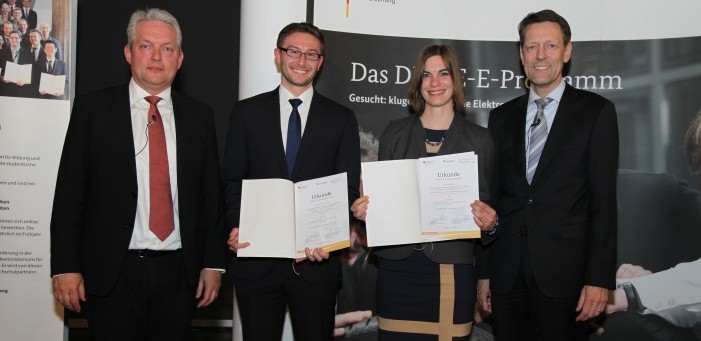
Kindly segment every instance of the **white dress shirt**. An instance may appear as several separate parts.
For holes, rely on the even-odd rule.
[[[552,100],[544,109],[544,113],[548,127],[548,134],[550,133],[565,87],[564,78],[559,85],[550,93],[543,98],[551,98]],[[526,150],[525,157],[527,164],[529,157],[529,134],[537,112],[537,106],[535,101],[540,98],[535,92],[531,90],[529,95],[525,125],[525,144]],[[526,168],[528,170],[528,164]]]
[[[129,85],[129,98],[135,154],[137,182],[138,190],[136,215],[132,237],[130,242],[129,249],[174,250],[181,248],[178,199],[177,177],[176,128],[170,87],[158,95],[161,99],[157,104],[164,127],[168,159],[171,191],[173,201],[174,223],[174,231],[163,242],[149,230],[150,196],[149,163],[149,150],[147,132],[148,123],[153,121],[148,112],[150,105],[144,98],[151,95],[136,84],[132,78]]]
[[[283,146],[286,153],[286,148],[289,119],[292,110],[292,106],[289,102],[290,99],[297,98],[303,101],[298,108],[301,120],[301,136],[303,136],[306,125],[306,122],[309,114],[309,110],[314,92],[313,87],[311,87],[297,97],[293,96],[287,89],[282,86],[279,87],[280,109],[280,120]]]

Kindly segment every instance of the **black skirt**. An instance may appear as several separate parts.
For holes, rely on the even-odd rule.
[[[436,263],[427,258],[423,251],[417,250],[403,260],[391,260],[380,258],[377,285],[377,306],[379,317],[380,340],[425,341],[444,341],[467,340],[472,326],[476,296],[476,278],[473,264],[442,264]]]

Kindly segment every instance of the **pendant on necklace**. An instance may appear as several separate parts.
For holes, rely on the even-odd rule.
[[[442,140],[441,142],[430,142],[426,141],[425,144],[427,153],[432,153],[434,154],[438,152],[442,144]]]

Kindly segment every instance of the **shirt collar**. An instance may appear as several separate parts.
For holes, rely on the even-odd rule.
[[[130,107],[140,101],[144,101],[144,103],[147,103],[144,98],[151,95],[147,91],[142,88],[136,83],[132,77],[129,84],[129,95]],[[156,95],[162,99],[161,102],[172,105],[171,98],[171,87],[169,87],[162,92]]]
[[[298,96],[295,96],[288,90],[283,86],[279,86],[279,94],[281,103],[289,103],[289,99],[298,98],[302,101],[302,105],[307,104],[308,106],[311,102],[314,92],[313,87],[311,87]]]
[[[550,98],[559,104],[565,89],[566,83],[564,79],[562,79],[559,85],[543,98]],[[529,105],[535,105],[534,101],[540,98],[532,89],[529,93]]]

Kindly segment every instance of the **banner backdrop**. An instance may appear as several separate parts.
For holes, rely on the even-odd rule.
[[[354,110],[360,123],[363,158],[369,161],[376,157],[377,140],[389,121],[411,115],[406,102],[408,82],[417,53],[424,46],[435,43],[449,44],[457,51],[462,68],[466,118],[486,127],[491,109],[526,92],[519,56],[517,24],[528,13],[549,7],[565,17],[572,28],[573,56],[565,71],[565,80],[573,86],[601,94],[614,102],[618,113],[620,144],[618,191],[619,230],[618,237],[618,264],[633,263],[655,272],[701,258],[701,185],[698,138],[701,108],[701,28],[696,17],[701,10],[699,1],[645,2],[601,0],[578,3],[547,1],[476,2],[451,0],[425,1],[395,0],[327,0],[310,2],[292,1],[297,8],[312,4],[313,10],[285,21],[267,22],[267,36],[256,35],[259,46],[246,45],[243,38],[255,34],[242,24],[240,99],[274,88],[280,82],[273,64],[276,33],[290,21],[311,21],[325,31],[326,46],[323,69],[315,87],[318,91]],[[647,340],[671,334],[681,340],[701,340],[701,320],[696,314],[690,325],[678,326],[661,317],[626,312],[609,315],[601,323],[605,329],[604,335],[591,337],[603,340]],[[361,278],[344,279],[344,288],[339,297],[339,313],[372,308],[373,285],[357,281],[372,281],[372,273]],[[474,329],[474,336],[490,339],[489,317]],[[358,267],[350,264],[344,275],[355,274]],[[256,77],[245,77],[244,69],[255,70]],[[257,57],[244,64],[246,54]],[[268,8],[275,8],[277,2],[267,1]],[[248,14],[242,8],[242,19]],[[268,15],[263,10],[255,15]]]
[[[50,240],[49,227],[53,197],[59,160],[70,113],[70,80],[72,20],[76,13],[76,1],[56,0],[38,4],[34,9],[37,13],[39,26],[46,24],[52,32],[41,40],[54,40],[54,44],[60,53],[51,65],[53,70],[48,71],[46,55],[42,47],[37,59],[20,57],[18,64],[31,65],[31,83],[0,81],[0,169],[0,316],[1,340],[63,340],[63,309],[55,303],[52,294],[50,274]],[[58,77],[59,82],[53,95],[43,90],[41,73]],[[31,52],[30,47],[23,48],[20,55]],[[8,66],[2,58],[4,65],[0,65],[4,72]]]

